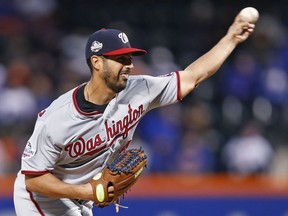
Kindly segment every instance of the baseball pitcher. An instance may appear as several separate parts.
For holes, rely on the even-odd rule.
[[[18,216],[34,216],[38,215],[57,216],[92,216],[92,206],[102,207],[112,203],[119,204],[119,197],[129,189],[137,180],[146,164],[147,157],[141,149],[131,149],[130,147],[136,127],[143,116],[152,109],[178,102],[188,94],[200,83],[215,73],[239,43],[245,41],[254,30],[255,24],[244,21],[237,15],[225,36],[209,51],[187,67],[183,71],[169,72],[165,75],[157,77],[145,75],[139,75],[129,76],[134,67],[132,57],[145,54],[145,50],[131,47],[128,37],[124,32],[114,29],[102,29],[95,32],[89,37],[86,47],[86,59],[91,72],[91,79],[57,98],[51,105],[39,113],[34,130],[28,141],[22,156],[21,168],[15,181],[14,196],[15,209]]]

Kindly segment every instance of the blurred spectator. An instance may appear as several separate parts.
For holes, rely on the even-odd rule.
[[[261,121],[267,125],[272,126],[276,124],[281,128],[285,127],[284,125],[288,123],[287,119],[285,117],[285,110],[287,106],[288,96],[288,73],[284,69],[275,67],[268,67],[263,73],[261,77],[258,78],[262,80],[259,95],[255,99],[253,105],[253,110],[255,118]],[[277,128],[278,133],[279,132]]]
[[[274,151],[270,142],[262,135],[261,126],[255,121],[250,121],[244,125],[240,134],[233,137],[226,143],[223,149],[222,156],[223,162],[227,167],[228,171],[232,174],[250,175],[254,174],[267,173],[271,167],[274,155]]]
[[[6,69],[1,63],[0,66],[0,92],[4,86],[4,85],[6,81]]]
[[[33,76],[31,79],[30,89],[33,91],[34,97],[36,101],[37,105],[37,111],[39,112],[49,106],[52,101],[54,97],[53,84],[51,79],[47,74],[39,72],[39,73],[33,75]]]
[[[9,125],[19,123],[22,121],[28,120],[29,121],[34,118],[37,111],[37,106],[35,98],[32,92],[28,87],[28,84],[30,80],[31,69],[27,63],[21,60],[15,60],[10,63],[7,68],[7,79],[4,87],[0,93],[0,125]]]
[[[265,73],[261,76],[259,76],[259,78],[263,78],[261,84],[261,92],[258,94],[268,99],[272,104],[276,106],[283,105],[287,102],[288,98],[288,72],[283,69],[274,67],[270,67],[265,70]]]
[[[57,1],[53,0],[26,0],[24,5],[22,0],[13,0],[16,7],[21,13],[29,17],[37,19],[38,18],[43,16],[47,16],[51,14],[57,7]]]
[[[202,133],[206,132],[212,125],[214,121],[214,118],[213,107],[206,103],[199,101],[197,101],[191,105],[182,107],[181,118],[182,122],[182,126],[184,130],[194,130],[199,132]]]
[[[149,51],[150,53],[149,57],[150,61],[149,61],[152,73],[154,73],[151,75],[164,75],[181,69],[180,68],[175,62],[175,59],[173,53],[166,47],[161,46],[157,46],[155,47],[154,47]]]
[[[214,171],[215,157],[214,153],[212,150],[211,145],[209,148],[209,144],[205,143],[202,137],[202,135],[192,130],[187,130],[183,135],[179,153],[176,158],[177,168],[176,170],[180,172],[184,172],[188,173],[197,174],[212,172]]]
[[[222,73],[219,74],[219,79],[217,85],[219,85],[219,91],[221,100],[222,116],[222,129],[228,134],[232,133],[240,127],[244,122],[249,120],[252,116],[251,109],[254,99],[261,89],[262,84],[261,83],[262,69],[251,53],[246,51],[240,51],[233,57],[232,61],[227,64]]]
[[[284,52],[279,56],[275,59],[275,50],[282,50],[282,47],[285,47],[285,43],[287,40],[287,34],[286,30],[287,26],[283,26],[283,22],[280,21],[280,16],[262,12],[261,17],[257,23],[257,27],[255,30],[255,34],[251,41],[253,49],[250,49],[251,53],[253,53],[255,58],[256,58],[258,63],[266,67],[267,66],[275,64],[275,66],[279,66],[284,64],[288,65],[284,62],[287,62],[285,57],[283,56]],[[266,27],[269,26],[269,28]]]
[[[173,160],[179,148],[180,142],[180,129],[181,131],[180,122],[180,117],[179,119],[180,112],[178,105],[172,105],[167,107],[163,107],[158,110],[154,110],[147,114],[142,120],[137,129],[137,134],[138,132],[140,138],[144,140],[149,146],[151,150],[151,154],[153,161],[151,162],[150,171],[155,172],[159,172],[175,170],[174,167],[175,165]]]
[[[62,61],[65,62],[65,67],[67,67],[71,73],[75,73],[76,75],[80,75],[84,77],[89,77],[90,75],[89,69],[87,65],[86,60],[83,55],[85,51],[85,47],[88,36],[81,32],[73,34],[69,34],[63,37],[59,45],[61,49],[61,53],[63,58]]]
[[[273,160],[272,168],[270,173],[272,178],[273,178],[276,188],[277,186],[280,190],[281,188],[281,187],[286,185],[288,180],[288,156],[287,158],[288,152],[287,141],[286,139],[286,143],[282,143],[281,145],[277,146],[275,153],[274,162]]]
[[[10,174],[14,174],[19,169],[18,160],[18,152],[16,146],[17,146],[16,139],[12,137],[7,136],[5,137],[0,137],[0,175]]]
[[[219,85],[221,92],[222,97],[232,96],[237,98],[242,103],[247,104],[251,104],[258,90],[259,86],[259,81],[260,81],[259,77],[262,73],[260,69],[255,60],[251,54],[243,51],[238,53],[234,58],[232,64],[230,63],[220,75]]]
[[[6,173],[6,169],[8,168],[6,162],[6,154],[7,156],[6,149],[5,150],[4,146],[1,141],[0,139],[0,175],[4,175],[2,174]]]

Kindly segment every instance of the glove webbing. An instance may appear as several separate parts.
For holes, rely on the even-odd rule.
[[[115,159],[112,163],[108,164],[107,163],[107,168],[111,171],[115,173],[120,174],[121,172],[126,174],[130,173],[133,168],[139,163],[147,158],[147,155],[145,154],[141,154],[143,155],[139,156],[139,152],[143,153],[143,150],[131,149],[125,154],[121,154],[117,157]]]

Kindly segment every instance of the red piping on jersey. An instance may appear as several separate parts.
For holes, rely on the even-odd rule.
[[[176,71],[177,83],[177,100],[180,101],[182,100],[181,93],[181,87],[180,78],[179,71]]]
[[[31,200],[34,204],[41,216],[45,216],[45,214],[44,214],[36,200],[34,199],[33,194],[33,193],[26,188],[26,190],[29,194],[29,196]]]
[[[79,89],[82,85],[81,85],[77,87],[73,93],[73,103],[77,111],[78,112],[82,115],[87,116],[92,116],[97,114],[101,114],[101,112],[97,111],[89,112],[91,113],[84,112],[80,109],[77,103],[76,96],[77,93]]]
[[[49,173],[50,172],[46,170],[44,171],[33,171],[25,170],[21,170],[21,174],[37,175],[41,175]]]

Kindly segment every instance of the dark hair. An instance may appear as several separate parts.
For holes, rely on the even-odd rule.
[[[92,66],[91,59],[89,58],[87,58],[86,61],[92,75]]]

